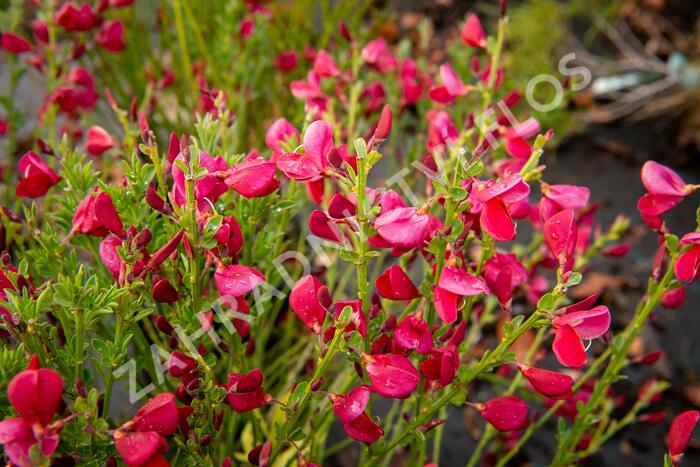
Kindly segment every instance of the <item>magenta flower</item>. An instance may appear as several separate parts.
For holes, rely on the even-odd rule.
[[[110,149],[117,146],[116,140],[103,128],[95,125],[89,128],[87,134],[87,138],[86,149],[91,156],[99,156]]]
[[[175,403],[175,396],[170,393],[160,393],[151,399],[138,410],[130,422],[127,422],[127,428],[139,432],[155,432],[159,435],[166,436],[173,434],[177,428],[179,417],[178,409]]]
[[[234,411],[241,413],[251,411],[266,405],[271,399],[265,392],[262,387],[264,377],[262,373],[259,369],[255,369],[246,374],[242,374],[232,373],[228,375],[228,381],[226,385],[228,392],[227,401]]]
[[[365,363],[365,369],[372,384],[372,390],[382,396],[389,398],[397,398],[402,399],[408,397],[418,385],[420,381],[420,375],[412,363],[407,358],[400,355],[392,354],[378,354],[374,355],[364,355]]]
[[[100,257],[104,265],[115,279],[119,282],[122,268],[125,265],[119,254],[117,249],[123,245],[122,239],[112,236],[108,236],[100,244],[99,249]]]
[[[668,432],[667,441],[670,454],[676,464],[680,462],[680,459],[686,450],[694,429],[700,418],[700,412],[694,410],[687,411],[677,416],[672,422]]]
[[[227,186],[247,198],[255,198],[267,196],[276,190],[280,185],[280,181],[275,177],[276,173],[276,164],[261,157],[256,153],[251,153],[244,161],[232,167],[229,176],[224,180]]]
[[[333,59],[328,52],[324,50],[320,50],[316,55],[313,65],[313,69],[318,76],[322,78],[327,77],[336,77],[340,75],[340,71],[337,66]]]
[[[5,32],[0,34],[0,45],[6,50],[11,53],[15,54],[19,54],[31,51],[33,47],[32,47],[31,43],[24,38],[20,36],[10,32]]]
[[[690,245],[690,247],[680,255],[675,264],[674,271],[677,279],[682,282],[692,283],[700,277],[700,232],[692,232],[684,235],[681,239],[681,245]]]
[[[572,387],[574,382],[572,377],[566,374],[551,371],[528,366],[528,365],[520,363],[517,367],[523,375],[537,392],[547,397],[555,399],[568,399],[572,394]]]
[[[393,334],[393,339],[396,344],[400,345],[403,349],[416,350],[418,353],[425,354],[431,351],[433,344],[432,333],[427,323],[419,315],[413,314],[403,319],[398,325]]]
[[[168,464],[163,455],[168,449],[167,442],[157,433],[153,431],[140,432],[136,431],[132,432],[126,432],[118,429],[114,434],[115,447],[121,458],[128,467],[164,466]]]
[[[219,179],[214,173],[226,171],[228,167],[222,157],[214,157],[204,152],[200,152],[199,157],[199,165],[207,170],[208,174],[194,182],[194,195],[199,211],[205,212],[211,210],[211,203],[215,203],[218,198],[227,191],[227,185]],[[185,174],[178,168],[176,164],[173,164],[171,170],[173,179],[172,198],[175,203],[181,207],[185,205],[186,199]],[[185,165],[189,165],[183,154],[179,154],[175,160],[182,161]]]
[[[232,216],[224,216],[220,227],[214,237],[221,248],[224,255],[233,256],[239,252],[243,244],[243,235],[239,225],[235,218]]]
[[[468,89],[449,63],[445,63],[440,66],[439,71],[442,82],[442,86],[434,86],[430,89],[429,94],[430,98],[439,103],[446,104],[450,104],[454,102],[457,97],[466,95],[468,93]]]
[[[430,381],[433,388],[445,387],[453,381],[460,363],[459,356],[456,345],[452,343],[448,343],[444,348],[433,348],[428,358],[421,362],[420,366],[420,370],[426,380]]]
[[[361,57],[364,62],[382,74],[386,74],[397,67],[398,63],[397,59],[390,51],[385,39],[383,37],[379,37],[368,42],[361,50]]]
[[[250,292],[266,280],[264,275],[256,269],[251,267],[239,265],[220,265],[216,268],[215,275],[215,280],[220,296],[224,297],[228,296],[233,297],[237,297],[242,296]]]
[[[346,432],[352,438],[365,443],[370,444],[378,440],[384,433],[382,429],[368,415],[365,410],[369,402],[370,396],[370,388],[364,384],[356,387],[346,394],[342,395],[331,395],[330,397],[333,404],[333,408],[336,414],[341,421]]]
[[[113,53],[121,51],[125,48],[124,35],[124,26],[122,22],[118,20],[108,20],[102,24],[96,38],[96,42],[107,51]]]
[[[461,39],[464,44],[474,48],[480,48],[482,49],[486,47],[486,37],[480,22],[476,14],[470,14],[461,29],[460,34]]]
[[[68,1],[62,5],[56,14],[55,19],[56,23],[62,27],[67,31],[86,31],[91,29],[97,25],[97,19],[93,13],[88,3],[83,4],[80,8],[76,7],[72,2]]]
[[[377,292],[384,298],[391,300],[410,300],[419,297],[420,293],[412,282],[410,278],[404,270],[398,265],[392,265],[380,275],[377,278],[375,284],[377,288]]]
[[[111,198],[107,193],[102,192],[97,197],[94,204],[94,208],[95,216],[100,223],[111,233],[117,237],[122,238],[124,237],[125,233],[122,222]]]
[[[289,72],[295,69],[298,62],[298,58],[297,53],[293,50],[287,50],[278,54],[275,59],[275,65],[276,69],[282,72]]]
[[[92,193],[88,194],[77,207],[72,220],[72,234],[84,234],[97,237],[105,237],[109,232],[98,218],[96,217],[95,210],[97,196],[95,196],[97,189],[96,187]]]
[[[450,324],[456,321],[458,304],[462,297],[467,296],[477,296],[483,293],[489,293],[488,288],[483,280],[472,275],[457,266],[448,265],[443,268],[434,291],[435,308],[438,315],[444,322]]]
[[[480,220],[482,229],[498,241],[509,241],[514,239],[516,234],[516,226],[508,210],[507,205],[519,202],[528,197],[530,190],[529,185],[517,174],[513,174],[498,182],[491,180],[485,183],[475,184],[475,197],[482,205]]]
[[[277,166],[288,177],[295,180],[309,182],[317,180],[323,177],[323,173],[328,164],[328,156],[330,152],[334,147],[333,138],[333,130],[330,124],[324,121],[318,120],[311,123],[304,134],[304,153],[284,153],[277,158]]]
[[[309,329],[318,334],[321,330],[321,326],[325,320],[328,308],[332,305],[332,300],[327,288],[314,276],[308,275],[301,278],[292,289],[289,298],[289,303],[292,310],[304,323]]]
[[[345,237],[335,221],[323,211],[319,210],[315,210],[311,212],[308,222],[310,232],[316,236],[329,241],[337,243],[345,243]]]
[[[265,135],[265,144],[272,150],[274,155],[276,156],[285,152],[280,145],[280,143],[284,143],[288,141],[300,141],[300,135],[296,128],[288,121],[283,118],[279,118],[269,127]]]
[[[543,197],[539,204],[541,217],[544,222],[558,212],[568,209],[576,210],[584,207],[588,202],[590,195],[590,190],[585,187],[570,185],[549,185],[542,182],[541,187]]]
[[[7,396],[18,417],[4,420],[0,424],[0,444],[4,445],[5,453],[10,462],[20,466],[31,465],[29,457],[29,449],[39,443],[41,455],[50,456],[57,447],[59,440],[58,434],[63,424],[49,425],[55,414],[62,399],[63,389],[63,382],[59,374],[50,369],[41,368],[37,356],[33,356],[30,361],[28,369],[17,374],[10,382],[7,388]]]
[[[528,410],[527,404],[519,398],[514,396],[502,396],[490,400],[484,403],[475,404],[475,408],[480,412],[481,416],[495,428],[500,431],[507,432],[519,429],[527,422]]]
[[[513,289],[528,282],[528,273],[514,254],[507,254],[495,253],[484,265],[483,272],[483,276],[489,288],[494,294],[505,310],[510,310]]]
[[[16,187],[16,195],[20,197],[33,198],[37,198],[45,195],[50,188],[58,183],[62,179],[35,153],[29,150],[20,160],[18,164],[18,172],[21,177]]]
[[[381,237],[390,245],[396,247],[414,248],[422,245],[427,237],[430,220],[430,216],[413,207],[393,209],[383,213],[374,220],[373,226]]]
[[[576,224],[575,215],[573,209],[566,209],[550,217],[543,225],[543,232],[545,241],[551,253],[558,262],[564,273],[570,271],[571,264],[578,237],[578,232]]]
[[[558,360],[562,365],[573,368],[581,368],[587,361],[583,339],[590,340],[601,336],[607,332],[610,326],[610,313],[608,308],[604,306],[598,306],[591,309],[583,309],[591,300],[593,296],[565,309],[565,314],[554,319],[552,323],[555,334],[552,348]]]

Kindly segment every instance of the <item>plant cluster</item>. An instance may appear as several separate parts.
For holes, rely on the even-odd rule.
[[[8,154],[0,228],[2,321],[1,388],[9,403],[2,406],[0,436],[8,463],[19,466],[60,464],[149,466],[178,465],[321,465],[330,455],[357,445],[361,465],[437,464],[449,405],[475,410],[486,424],[468,465],[487,459],[505,466],[547,422],[557,421],[557,446],[551,465],[570,465],[594,454],[604,443],[632,423],[664,423],[667,414],[657,404],[668,383],[650,378],[631,402],[615,390],[628,365],[653,365],[660,352],[629,359],[630,347],[657,306],[680,307],[687,285],[700,277],[700,232],[673,234],[662,217],[700,187],[686,183],[670,168],[648,161],[640,179],[647,191],[637,208],[660,240],[645,292],[629,324],[613,334],[610,309],[594,295],[574,303],[568,298],[599,256],[622,258],[631,247],[623,241],[630,222],[621,215],[608,227],[596,220],[596,206],[587,187],[548,183],[542,156],[553,134],[530,115],[521,89],[504,89],[507,13],[502,0],[495,35],[487,35],[475,13],[462,22],[448,59],[433,64],[415,43],[393,46],[381,35],[361,40],[363,7],[347,22],[324,24],[319,40],[299,50],[265,50],[258,45],[293,14],[252,0],[221,9],[225,18],[239,18],[227,41],[242,59],[225,64],[206,48],[204,25],[197,22],[192,1],[160,2],[162,73],[147,76],[143,98],[127,98],[110,83],[138,86],[133,70],[116,67],[105,77],[104,64],[129,52],[137,33],[125,18],[144,6],[129,0],[104,0],[90,4],[47,0],[39,3],[31,40],[23,31],[22,8],[16,6],[0,41],[13,68],[12,93],[26,71],[44,77],[45,95],[37,116],[22,115],[9,94],[4,101]],[[679,464],[700,414],[691,411],[678,415],[669,427],[667,465]],[[268,70],[275,78],[241,81],[248,71],[245,50],[265,53],[253,70]],[[30,151],[18,150],[18,122],[36,118]],[[274,83],[288,95],[289,113],[255,97],[273,91]],[[331,446],[328,433],[342,430],[345,439]],[[167,101],[171,87],[189,97]],[[190,39],[203,58],[192,61]],[[336,14],[324,3],[326,19]]]

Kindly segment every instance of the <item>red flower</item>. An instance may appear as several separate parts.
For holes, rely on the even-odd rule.
[[[91,9],[89,4],[83,4],[79,9],[71,1],[64,3],[57,13],[55,19],[57,24],[61,26],[67,31],[86,31],[91,29],[97,25],[97,20]]]
[[[213,204],[219,197],[227,191],[227,185],[219,179],[215,174],[218,172],[223,172],[227,171],[228,167],[225,161],[220,157],[214,157],[205,152],[200,152],[199,157],[199,166],[207,170],[207,174],[194,182],[194,195],[199,211],[210,211],[212,202]],[[185,174],[178,168],[177,164],[173,164],[171,171],[173,179],[172,198],[175,203],[179,206],[184,206],[186,201],[186,197]],[[175,160],[182,161],[185,165],[189,165],[183,154],[179,154]]]
[[[18,171],[21,177],[16,187],[16,195],[20,197],[35,198],[44,196],[50,188],[58,183],[62,179],[35,153],[29,150],[20,160],[18,164]]]
[[[237,297],[242,296],[250,292],[261,283],[265,281],[265,277],[261,272],[254,268],[240,265],[231,265],[227,266],[221,265],[216,268],[215,275],[215,280],[220,296],[228,296]]]
[[[228,381],[226,385],[228,392],[227,401],[234,411],[241,413],[246,412],[262,407],[268,403],[270,398],[264,391],[262,387],[264,377],[262,373],[259,369],[255,369],[247,374],[242,374],[232,373],[228,375]]]
[[[161,393],[151,399],[138,410],[130,422],[128,422],[129,427],[135,431],[142,432],[154,432],[162,436],[167,436],[173,434],[177,428],[179,419],[178,409],[175,403],[175,396],[170,393]]]
[[[79,233],[99,237],[105,237],[109,232],[95,214],[96,197],[94,193],[98,191],[96,187],[94,191],[86,196],[77,207],[72,220],[72,233],[75,234]]]
[[[592,296],[587,299],[565,308],[565,314],[554,319],[552,323],[555,334],[552,348],[558,360],[562,365],[573,368],[580,368],[587,362],[586,354],[582,339],[590,340],[601,336],[607,332],[610,326],[610,312],[606,306],[599,306],[589,309],[582,308],[595,301],[596,296]]]
[[[265,144],[272,150],[274,154],[280,154],[285,152],[280,145],[280,143],[284,143],[288,141],[294,141],[295,144],[300,141],[300,135],[296,128],[288,121],[283,118],[279,118],[269,127],[265,135]]]
[[[669,453],[674,459],[674,463],[678,463],[681,457],[685,451],[692,435],[692,433],[700,418],[700,412],[694,411],[687,411],[679,415],[673,420],[669,429],[667,440],[669,449]]]
[[[438,315],[444,322],[450,324],[456,321],[457,317],[457,305],[460,297],[469,296],[475,296],[489,292],[488,288],[482,279],[475,277],[459,267],[448,265],[442,269],[437,286],[434,290],[434,295],[436,311]]]
[[[576,226],[575,215],[573,209],[567,209],[552,216],[544,223],[543,228],[544,239],[551,253],[558,262],[564,273],[570,271],[572,258],[576,245],[578,237],[578,230]]]
[[[429,94],[431,99],[443,104],[451,104],[457,97],[465,95],[468,93],[468,89],[449,63],[447,63],[440,66],[439,70],[442,82],[442,86],[435,86],[430,89]]]
[[[323,177],[323,173],[328,164],[328,156],[330,152],[334,147],[333,138],[333,130],[330,124],[322,120],[318,120],[311,123],[304,134],[304,153],[285,153],[279,156],[277,160],[277,166],[288,177],[295,180],[309,182],[317,180]]]
[[[542,182],[541,187],[543,197],[539,204],[541,219],[545,221],[558,212],[566,209],[570,209],[574,210],[582,208],[587,205],[590,195],[590,191],[588,188],[574,185],[549,185]]]
[[[365,410],[369,402],[370,394],[370,388],[364,384],[353,389],[348,393],[344,395],[330,395],[335,413],[341,421],[347,434],[354,439],[370,444],[378,440],[384,433],[382,429],[369,417]]]
[[[375,39],[368,42],[361,50],[361,59],[370,66],[382,74],[386,74],[395,68],[396,68],[398,63],[396,57],[390,52],[385,39],[381,37]]]
[[[529,382],[536,391],[545,396],[556,399],[568,399],[572,394],[572,386],[574,382],[572,377],[568,375],[547,370],[540,369],[523,364],[518,364],[518,368],[523,375]]]
[[[172,284],[166,279],[160,279],[153,284],[152,291],[152,296],[154,300],[160,303],[171,303],[176,302],[179,298],[179,294]]]
[[[292,289],[289,298],[289,304],[295,314],[315,333],[319,333],[326,316],[327,310],[332,305],[332,300],[327,288],[316,278],[310,275],[301,278]]]
[[[162,455],[168,450],[167,442],[157,433],[152,431],[142,432],[125,432],[118,429],[114,435],[115,446],[125,464],[130,467],[159,467],[169,465]]]
[[[275,177],[276,173],[276,164],[261,157],[256,153],[250,153],[244,161],[232,167],[229,176],[224,180],[227,186],[247,198],[251,198],[264,197],[275,191],[280,185],[280,181]]]
[[[102,192],[97,197],[95,201],[94,208],[95,216],[100,223],[110,232],[114,235],[120,238],[124,237],[125,233],[122,222],[111,198],[107,193]]]
[[[404,270],[398,265],[392,265],[379,276],[377,278],[375,284],[377,288],[377,292],[384,298],[391,300],[410,300],[419,297],[421,294],[412,282],[410,278]]]
[[[4,445],[6,455],[11,462],[17,465],[30,465],[29,450],[34,444],[39,444],[42,455],[49,456],[53,453],[59,442],[58,432],[62,425],[48,426],[55,414],[61,401],[63,392],[63,382],[60,376],[53,370],[40,367],[38,358],[33,356],[27,369],[17,374],[10,382],[7,388],[7,396],[12,406],[20,417],[7,419],[0,423],[0,444]]]
[[[93,156],[98,156],[102,154],[106,151],[116,146],[116,142],[108,132],[103,128],[99,126],[93,126],[88,129],[86,148],[89,154]]]
[[[700,232],[692,232],[685,235],[681,238],[681,245],[692,245],[687,250],[680,255],[675,264],[674,269],[674,273],[679,281],[692,283],[700,277]]]
[[[372,384],[372,390],[380,395],[390,398],[405,398],[409,396],[418,385],[420,381],[420,375],[412,363],[407,358],[400,355],[392,354],[379,354],[375,355],[365,355],[364,357],[366,364],[365,369]]]
[[[32,50],[32,45],[27,40],[20,36],[9,32],[5,32],[1,34],[0,41],[0,45],[6,50],[11,53],[16,54],[27,52]]]
[[[124,35],[124,26],[122,22],[118,20],[108,20],[102,24],[96,38],[96,42],[106,50],[109,52],[119,52],[125,48]]]
[[[243,244],[243,236],[239,224],[233,216],[224,216],[220,228],[214,236],[218,244],[225,248],[224,254],[231,256],[236,255],[240,250]]]
[[[284,72],[288,72],[292,70],[296,67],[298,60],[297,53],[293,50],[288,50],[282,52],[278,54],[275,60],[275,67],[280,71]]]
[[[486,48],[486,37],[480,22],[476,14],[470,14],[463,26],[460,32],[461,39],[464,44],[474,48]]]
[[[403,319],[398,325],[393,334],[394,342],[406,349],[415,350],[419,353],[424,354],[428,353],[432,349],[433,343],[431,330],[427,323],[419,316],[412,314]]]
[[[500,431],[505,432],[516,430],[520,428],[526,423],[528,414],[528,407],[526,403],[518,397],[512,396],[504,396],[492,399],[484,403],[475,404],[475,408],[480,412],[481,416],[495,428]]]
[[[516,234],[516,226],[506,206],[519,202],[528,197],[530,191],[530,187],[519,174],[513,174],[498,182],[491,180],[485,183],[475,184],[475,197],[482,205],[480,220],[482,229],[488,233],[497,241],[509,241],[514,239]]]

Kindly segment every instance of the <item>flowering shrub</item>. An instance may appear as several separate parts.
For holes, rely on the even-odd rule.
[[[463,21],[451,60],[436,64],[376,37],[361,41],[344,21],[322,49],[288,50],[267,57],[301,112],[291,116],[276,108],[247,124],[241,113],[257,110],[251,93],[247,110],[230,106],[219,62],[191,63],[185,46],[182,73],[168,70],[140,103],[98,86],[109,80],[78,64],[83,54],[129,54],[130,24],[119,19],[133,2],[112,0],[86,4],[43,2],[31,40],[17,29],[3,32],[1,44],[16,67],[30,66],[47,78],[33,146],[6,170],[1,235],[2,386],[10,405],[3,406],[0,439],[8,462],[19,466],[69,462],[100,465],[321,465],[328,456],[358,442],[361,465],[385,465],[400,457],[409,466],[437,462],[448,405],[465,406],[484,419],[486,428],[468,462],[472,466],[487,456],[503,466],[550,420],[558,420],[557,448],[551,464],[568,466],[589,456],[629,424],[666,419],[654,406],[667,383],[650,379],[630,404],[617,397],[616,384],[630,364],[654,364],[658,352],[631,361],[628,349],[658,305],[680,306],[686,285],[700,277],[700,232],[669,232],[662,216],[697,190],[670,169],[651,161],[642,168],[641,181],[648,193],[639,200],[639,212],[660,239],[646,291],[631,322],[617,332],[611,331],[611,310],[594,295],[574,303],[569,297],[598,256],[621,257],[630,249],[623,241],[630,221],[620,216],[608,227],[597,222],[594,195],[584,186],[549,184],[541,158],[552,135],[530,116],[519,91],[504,89],[505,1],[495,35],[489,37],[476,14]],[[180,131],[149,93],[195,83],[194,123]],[[667,465],[679,464],[700,415],[692,410],[679,415],[669,426]],[[244,6],[235,42],[254,41],[257,25],[275,20],[273,11],[251,0]],[[189,3],[171,2],[179,39],[185,41],[182,13],[193,16]],[[96,105],[104,100],[115,128],[100,127]],[[239,150],[241,141],[263,134],[264,148]],[[330,446],[329,432],[343,432],[346,439]],[[19,116],[11,105],[10,133]],[[297,77],[284,75],[305,66]],[[15,139],[6,143],[14,157]]]

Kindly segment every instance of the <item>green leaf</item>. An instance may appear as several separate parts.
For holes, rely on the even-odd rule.
[[[569,288],[579,284],[581,282],[582,278],[582,274],[578,272],[572,272],[569,277],[567,281],[564,285],[567,288]]]
[[[484,170],[484,166],[483,162],[480,157],[471,162],[465,167],[465,171],[464,178],[468,178],[475,177],[481,174]]]
[[[354,141],[354,145],[357,157],[360,159],[365,158],[367,155],[367,146],[365,140],[362,138],[358,138]]]
[[[288,405],[291,407],[298,405],[301,401],[304,396],[309,390],[309,383],[306,381],[301,381],[296,387],[294,391],[290,397]]]
[[[466,198],[468,194],[466,190],[462,188],[458,187],[451,187],[449,191],[449,196],[456,201],[461,201]]]
[[[554,296],[550,293],[546,293],[538,300],[537,305],[537,309],[544,311],[551,311],[555,305],[555,300]]]
[[[666,247],[669,253],[669,254],[673,254],[677,252],[678,250],[679,242],[679,238],[675,235],[669,233],[664,236]]]

